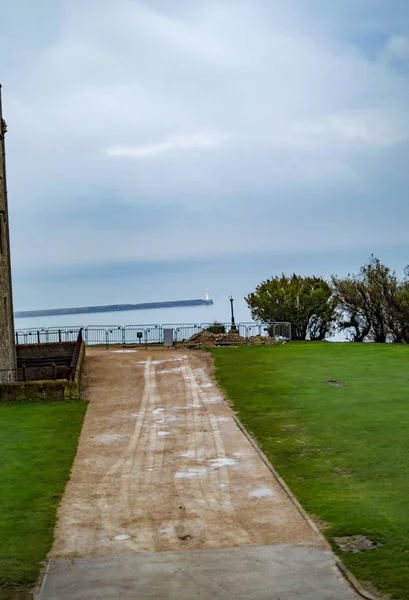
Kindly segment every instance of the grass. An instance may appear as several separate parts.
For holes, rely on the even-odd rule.
[[[0,584],[29,586],[35,583],[40,573],[41,564],[52,544],[57,507],[67,482],[74,457],[87,403],[80,401],[59,401],[57,402],[0,404]]]
[[[324,533],[342,560],[361,582],[370,582],[380,591],[400,600],[409,598],[409,348],[403,345],[296,342],[280,346],[217,348],[212,351],[216,368],[216,378],[231,400],[242,422],[258,441],[266,454],[309,514],[327,524]],[[377,548],[357,553],[343,552],[334,544],[333,537],[362,534],[381,544]],[[343,382],[343,388],[327,383],[326,378]]]

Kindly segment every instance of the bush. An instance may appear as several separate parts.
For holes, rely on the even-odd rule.
[[[318,276],[304,277],[294,274],[288,278],[284,274],[280,277],[274,277],[259,284],[253,293],[249,294],[245,299],[250,309],[253,319],[264,323],[279,322],[290,322],[292,327],[292,339],[297,340],[321,340],[330,335],[334,329],[337,316],[337,308],[338,300],[333,297],[332,289],[328,282]]]
[[[226,333],[226,330],[225,325],[216,321],[210,325],[205,331],[207,331],[214,334],[219,334]]]

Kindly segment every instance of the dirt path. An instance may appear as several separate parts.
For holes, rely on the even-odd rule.
[[[300,542],[322,542],[296,509],[233,419],[232,413],[208,374],[208,358],[205,354],[163,350],[113,351],[87,350],[88,397],[90,401],[71,478],[59,511],[59,517],[52,557],[80,557],[152,551],[179,550]]]

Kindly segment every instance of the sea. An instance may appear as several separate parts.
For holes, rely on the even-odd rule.
[[[32,329],[40,329],[52,327],[65,328],[75,327],[98,326],[104,327],[109,326],[179,324],[190,323],[194,324],[211,323],[215,321],[227,323],[231,322],[230,300],[218,298],[211,306],[198,306],[126,311],[120,311],[86,314],[64,315],[44,317],[15,318],[15,330]],[[234,306],[234,310],[236,323],[252,321],[250,313],[244,301],[237,301]]]
[[[37,331],[42,329],[55,328],[67,329],[77,327],[97,326],[106,327],[154,325],[207,324],[216,322],[231,324],[231,312],[229,298],[218,297],[211,306],[197,306],[127,311],[118,311],[102,313],[83,314],[41,317],[15,318],[15,330],[19,331],[28,329]],[[235,324],[253,322],[250,312],[244,300],[237,299],[234,304]],[[336,332],[327,341],[336,342],[346,342],[345,334]]]

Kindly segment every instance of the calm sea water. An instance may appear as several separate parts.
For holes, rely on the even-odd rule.
[[[15,318],[15,330],[30,328],[38,329],[52,327],[68,327],[93,325],[110,326],[119,325],[117,326],[151,324],[202,323],[210,323],[215,321],[230,322],[230,304],[227,298],[223,300],[216,300],[212,306],[189,307],[112,312],[93,314],[83,314],[60,316],[29,318]],[[246,322],[251,321],[251,316],[245,302],[235,302],[235,316],[236,322]]]
[[[215,321],[230,323],[231,317],[229,299],[217,299],[212,306],[189,307],[101,313],[95,314],[89,314],[32,318],[15,318],[15,329],[39,329],[51,327],[57,327],[66,328],[78,326],[85,327],[89,325],[112,326],[166,324],[191,323],[211,323]],[[236,323],[252,321],[250,313],[244,301],[236,301],[234,307]],[[345,335],[337,332],[329,341],[345,341]]]

